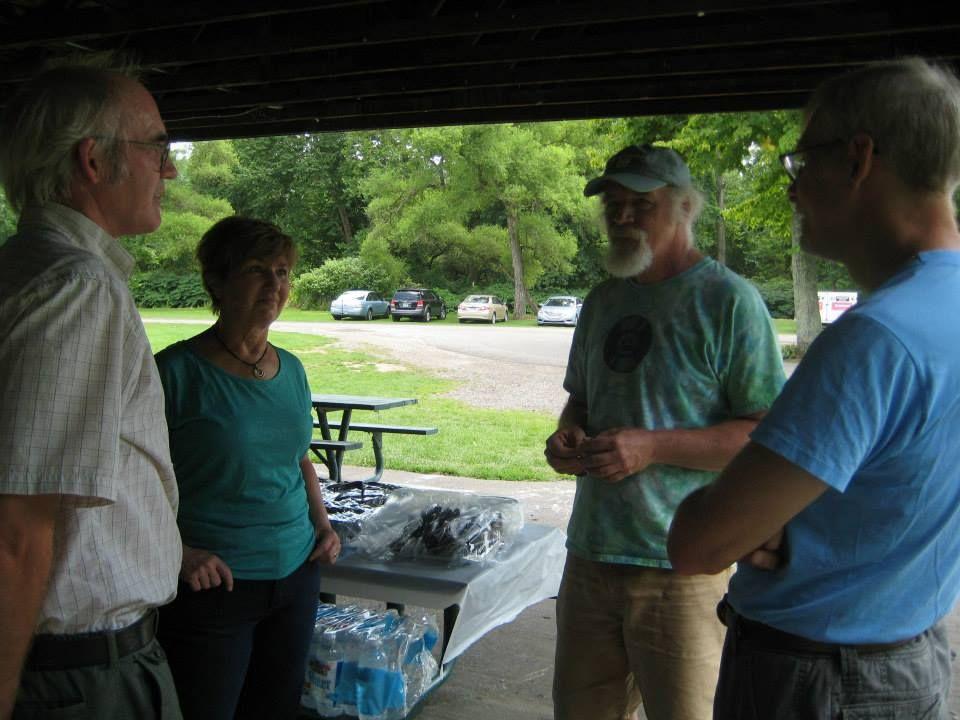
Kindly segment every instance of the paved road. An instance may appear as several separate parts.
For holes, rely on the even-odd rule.
[[[418,353],[418,360],[429,359],[430,354],[439,355],[439,365],[465,359],[492,361],[541,368],[562,381],[563,371],[566,367],[574,328],[547,326],[541,327],[498,325],[494,326],[475,324],[465,325],[441,323],[343,321],[338,323],[313,323],[275,322],[271,328],[278,331],[308,332],[333,337],[352,345],[369,344],[399,355],[412,349]],[[781,342],[795,342],[795,336],[781,336]],[[797,364],[790,360],[785,365],[789,374]]]
[[[337,323],[303,323],[278,321],[271,326],[274,331],[308,332],[325,335],[346,341],[373,344],[386,348],[402,348],[413,344],[432,349],[477,358],[529,365],[539,365],[566,368],[573,328],[548,326],[540,327],[475,324],[464,325],[445,323],[417,323],[405,321],[398,323],[379,321],[344,321]]]

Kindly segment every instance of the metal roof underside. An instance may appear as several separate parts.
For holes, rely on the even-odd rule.
[[[14,0],[0,3],[0,103],[47,59],[70,54],[120,49],[138,61],[174,140],[195,140],[340,130],[770,109],[801,107],[809,91],[825,77],[872,60],[919,53],[954,63],[959,54],[960,2],[891,3],[833,0],[682,0],[639,2],[570,2],[562,0],[271,0],[199,0],[187,3],[116,0]]]

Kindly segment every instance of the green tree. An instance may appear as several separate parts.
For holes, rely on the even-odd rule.
[[[359,174],[362,168],[354,153],[354,138],[344,133],[258,138],[232,141],[239,164],[228,191],[228,197],[238,213],[274,222],[298,242],[302,266],[306,268],[320,266],[326,259],[357,251],[359,247],[358,230],[366,225],[359,188]]]
[[[191,187],[197,192],[214,198],[229,199],[231,188],[235,181],[235,176],[239,166],[239,162],[232,142],[227,140],[213,141],[194,143],[189,159],[183,163],[177,163],[181,169],[181,176],[186,176]]]
[[[371,137],[363,152],[371,170],[363,185],[371,227],[365,243],[384,245],[421,279],[458,278],[461,284],[487,283],[510,277],[514,285],[514,316],[522,318],[527,307],[536,307],[528,289],[548,270],[568,270],[578,241],[569,230],[569,222],[583,212],[582,177],[576,171],[574,150],[564,141],[562,125],[551,123],[534,126],[500,125],[416,129],[381,133]]]
[[[0,244],[2,244],[16,231],[17,219],[3,192],[0,192]]]
[[[167,183],[162,206],[163,221],[158,229],[151,234],[121,238],[121,242],[137,261],[137,271],[171,271],[184,274],[198,272],[195,257],[195,251],[201,236],[217,221],[234,213],[227,201],[197,193],[185,179]]]

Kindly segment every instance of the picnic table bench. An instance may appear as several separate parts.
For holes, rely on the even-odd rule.
[[[314,394],[312,400],[317,416],[314,426],[320,430],[323,439],[313,441],[310,447],[327,467],[332,481],[340,481],[343,456],[345,451],[360,448],[363,444],[348,439],[348,431],[370,432],[375,462],[374,474],[366,481],[379,481],[384,471],[383,444],[383,433],[423,436],[437,434],[438,428],[375,423],[351,422],[352,411],[356,409],[377,411],[416,403],[416,399]],[[343,411],[339,421],[332,421],[327,417],[330,411]],[[332,439],[335,431],[336,439]]]
[[[309,449],[329,468],[329,464],[330,458],[329,453],[334,452],[342,452],[348,450],[358,449],[362,447],[362,442],[350,440],[334,440],[314,439],[310,442]]]

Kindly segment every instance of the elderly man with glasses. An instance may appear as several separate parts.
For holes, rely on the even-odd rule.
[[[668,542],[669,557],[680,573],[715,573],[744,557],[718,611],[728,628],[715,704],[715,718],[947,718],[951,671],[944,619],[960,594],[960,344],[960,246],[953,195],[960,181],[960,83],[953,73],[916,58],[876,64],[830,80],[815,91],[807,109],[807,122],[797,150],[782,157],[792,181],[789,192],[801,222],[801,247],[842,264],[870,295],[819,336],[743,450],[712,484],[686,498],[675,515]]]
[[[123,74],[96,68],[68,66],[40,73],[10,99],[0,127],[0,175],[10,204],[19,214],[17,233],[0,248],[0,466],[0,686],[0,717],[181,718],[176,694],[164,654],[155,637],[157,608],[175,596],[182,547],[176,525],[177,489],[170,459],[162,389],[147,339],[126,283],[134,262],[117,241],[118,236],[148,233],[160,226],[164,182],[178,174],[169,157],[168,137],[154,100],[141,84]]]

